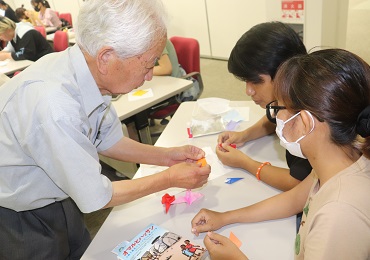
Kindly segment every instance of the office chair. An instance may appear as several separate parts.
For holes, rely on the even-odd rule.
[[[183,67],[187,74],[181,77],[182,78],[187,79],[193,77],[198,81],[200,91],[198,95],[191,100],[197,100],[200,96],[203,91],[204,87],[202,79],[200,72],[200,53],[199,42],[193,38],[188,38],[175,36],[170,38],[170,40],[174,46],[178,59],[180,65]],[[176,111],[180,104],[176,100],[172,98],[152,108],[149,114],[149,118],[151,122],[151,125],[153,125],[154,119],[161,119],[164,125],[169,122],[166,121],[166,117],[172,117]]]
[[[40,32],[42,36],[44,36],[45,39],[46,37],[46,32],[45,27],[41,26],[37,26],[33,27],[36,28],[34,29]]]
[[[55,32],[53,42],[54,51],[57,52],[63,51],[69,47],[69,42],[68,33],[63,31],[59,31],[59,30]]]
[[[71,13],[60,13],[59,17],[60,19],[64,19],[69,23],[71,27],[73,27],[72,20],[72,18]]]

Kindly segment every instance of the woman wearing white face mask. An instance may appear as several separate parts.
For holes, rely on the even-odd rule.
[[[298,116],[303,112],[307,113],[311,119],[312,121],[312,127],[308,134],[311,133],[314,128],[315,122],[312,115],[309,111],[302,111],[297,113],[285,121],[282,120],[276,117],[276,121],[277,125],[276,128],[276,132],[280,140],[280,144],[285,148],[293,155],[301,158],[306,159],[306,158],[302,153],[299,142],[307,135],[305,134],[303,135],[293,142],[290,142],[285,139],[283,135],[283,131],[285,124],[292,120]]]
[[[282,218],[294,215],[303,209],[304,214],[295,243],[295,259],[370,259],[370,166],[370,67],[359,57],[346,51],[338,49],[316,51],[311,54],[295,57],[284,63],[279,70],[276,77],[276,95],[279,100],[267,108],[267,116],[278,121],[276,131],[282,143],[291,153],[301,157],[307,157],[313,168],[312,174],[293,189],[251,206],[231,211],[221,213],[203,209],[192,220],[193,233],[197,235],[202,232],[218,229],[226,225],[239,222],[247,223]],[[210,232],[204,240],[212,259],[246,259],[245,255],[225,237]]]

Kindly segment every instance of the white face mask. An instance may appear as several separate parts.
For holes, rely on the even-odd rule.
[[[277,124],[276,129],[276,133],[278,136],[280,140],[280,144],[286,149],[293,155],[301,158],[306,159],[306,158],[302,153],[302,151],[299,142],[307,135],[304,135],[296,140],[295,142],[289,142],[284,138],[283,134],[283,130],[286,123],[290,121],[301,113],[302,111],[294,115],[290,118],[288,120],[284,121],[276,117],[276,122]],[[308,111],[304,110],[311,118],[313,123],[312,127],[308,134],[312,132],[315,126],[315,123],[312,114]]]

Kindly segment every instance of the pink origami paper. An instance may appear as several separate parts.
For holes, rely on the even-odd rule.
[[[190,205],[195,201],[203,197],[203,194],[197,192],[193,192],[189,189],[187,190],[186,191],[185,196],[177,196],[177,198],[170,204],[187,203],[189,205]]]

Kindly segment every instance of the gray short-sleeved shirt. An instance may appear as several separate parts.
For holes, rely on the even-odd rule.
[[[172,71],[171,76],[174,77],[179,77],[183,76],[181,71],[177,56],[176,51],[171,41],[167,39],[166,45],[162,53],[162,55],[167,54],[170,60],[172,67]]]
[[[87,65],[81,50],[76,45],[64,52],[49,54],[0,87],[0,206],[18,211],[31,210],[71,197],[76,203],[82,212],[90,212],[101,208],[108,203],[112,195],[112,186],[110,181],[100,173],[101,167],[99,163],[98,152],[108,149],[120,140],[123,136],[121,125],[114,109],[110,104],[110,97],[101,95]]]

